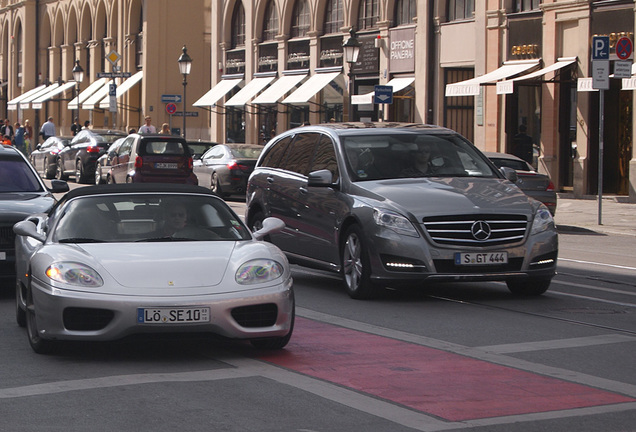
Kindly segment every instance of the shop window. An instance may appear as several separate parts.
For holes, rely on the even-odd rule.
[[[447,6],[448,8],[448,21],[452,21],[469,19],[473,19],[475,10],[475,5],[474,0],[448,0]]]
[[[306,37],[309,31],[310,27],[310,23],[311,17],[308,2],[305,0],[297,0],[294,6],[292,19],[291,34],[292,38],[302,37]]]
[[[240,47],[245,45],[245,14],[244,9],[241,2],[237,2],[234,10],[232,19],[231,40],[231,47],[234,48]]]
[[[379,7],[378,0],[361,0],[358,13],[358,29],[361,30],[373,28],[377,27],[377,23],[379,19]]]
[[[398,26],[403,25],[410,24],[414,23],[416,15],[416,0],[399,0],[396,2],[395,17],[395,25]]]
[[[274,0],[270,0],[266,8],[264,24],[262,37],[263,41],[274,41],[276,36],[278,33],[278,15],[275,6]]]
[[[342,0],[329,0],[325,11],[324,30],[324,34],[340,33],[344,23],[343,12]]]
[[[17,57],[16,66],[16,73],[17,77],[16,82],[18,87],[22,87],[22,80],[23,76],[22,72],[23,66],[22,60],[23,56],[22,31],[21,25],[18,25],[17,33],[16,50]]]

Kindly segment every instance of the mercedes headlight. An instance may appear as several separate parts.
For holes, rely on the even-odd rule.
[[[534,235],[542,232],[554,227],[554,220],[551,214],[548,209],[545,205],[541,204],[536,211],[532,226],[531,235]]]
[[[416,229],[408,219],[402,215],[391,211],[376,208],[374,211],[374,220],[377,225],[388,228],[400,234],[415,237],[420,237]]]
[[[284,272],[283,266],[279,263],[273,260],[263,259],[256,259],[242,264],[238,269],[235,275],[235,279],[238,284],[246,285],[262,283],[272,281],[282,276]]]
[[[92,268],[83,264],[74,262],[63,262],[59,263],[55,263],[50,265],[45,272],[47,277],[56,282],[83,287],[99,287],[103,285],[103,280],[99,274]]]

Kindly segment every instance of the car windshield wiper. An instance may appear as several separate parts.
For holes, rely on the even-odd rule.
[[[76,238],[66,238],[58,240],[59,243],[104,243],[107,241],[98,239],[90,238],[74,237]]]
[[[196,241],[198,240],[191,238],[166,236],[164,237],[146,238],[137,240],[134,242],[163,242],[184,241]]]

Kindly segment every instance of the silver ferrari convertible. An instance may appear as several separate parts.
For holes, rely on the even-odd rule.
[[[276,246],[259,240],[282,229],[284,223],[271,217],[258,232],[251,233],[225,202],[208,189],[184,185],[142,184],[137,185],[105,185],[80,188],[67,193],[48,214],[33,215],[15,225],[17,286],[16,293],[16,318],[19,325],[26,326],[30,346],[38,353],[49,353],[60,340],[116,340],[132,334],[189,332],[217,334],[227,338],[246,339],[258,348],[277,349],[284,347],[292,335],[294,320],[294,297],[288,261]]]

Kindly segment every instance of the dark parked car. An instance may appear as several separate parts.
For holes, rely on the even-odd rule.
[[[65,147],[58,155],[58,164],[56,172],[56,178],[66,180],[70,176],[75,176],[76,183],[89,183],[94,181],[96,162],[99,157],[106,152],[111,143],[121,137],[128,136],[124,132],[113,130],[89,129],[83,129],[72,140],[69,146]]]
[[[529,196],[540,201],[547,206],[553,216],[555,215],[557,204],[557,196],[555,187],[549,176],[544,174],[538,173],[532,166],[522,159],[516,156],[510,154],[493,152],[485,152],[485,154],[498,168],[507,167],[513,169],[517,172],[518,179],[515,184]]]
[[[558,250],[558,236],[553,218],[545,205],[529,197],[510,182],[516,180],[516,172],[508,168],[497,169],[474,145],[452,130],[430,125],[395,123],[332,123],[289,130],[271,140],[266,146],[248,183],[246,220],[252,229],[258,229],[265,217],[273,216],[283,220],[286,226],[280,233],[269,235],[270,241],[281,248],[292,262],[341,273],[348,293],[353,299],[374,296],[381,288],[403,286],[420,287],[428,281],[505,281],[511,293],[522,295],[540,295],[548,289],[556,269]]]
[[[189,147],[184,139],[178,136],[162,135],[130,134],[116,152],[111,162],[109,183],[176,183],[198,185],[197,177],[193,172],[193,162]]]
[[[254,169],[257,160],[263,149],[263,145],[245,144],[218,144],[207,151],[201,158],[194,161],[194,172],[198,179],[200,186],[209,187],[220,196],[227,196],[233,194],[244,194],[249,176]]]
[[[123,143],[125,141],[125,137],[117,139],[113,144],[111,144],[106,153],[100,156],[97,160],[95,174],[95,184],[104,184],[109,182],[110,171],[112,160],[116,154],[116,153],[119,148]]]
[[[73,137],[51,137],[41,144],[37,144],[36,148],[31,152],[30,157],[31,163],[38,173],[47,179],[51,179],[55,177],[57,167],[58,155],[65,147],[69,145]]]
[[[186,140],[192,156],[194,160],[201,158],[202,155],[211,148],[218,144],[217,142],[204,141],[196,140],[198,141],[190,140]]]
[[[13,230],[13,225],[33,214],[47,213],[55,203],[54,193],[67,192],[69,188],[66,182],[55,180],[51,181],[51,189],[48,189],[34,169],[20,151],[13,147],[0,144],[0,283],[3,288],[7,286],[13,287],[15,276],[15,236]]]

